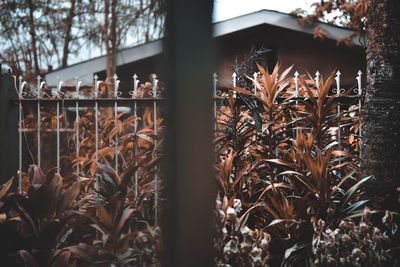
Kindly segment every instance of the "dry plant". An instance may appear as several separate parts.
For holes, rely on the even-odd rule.
[[[218,155],[216,164],[219,193],[217,200],[217,235],[215,243],[217,250],[216,263],[220,266],[327,266],[332,250],[320,248],[326,243],[327,233],[335,239],[340,238],[341,232],[336,231],[343,222],[355,225],[354,232],[360,231],[358,225],[365,220],[364,211],[367,207],[369,199],[365,193],[364,186],[371,177],[361,177],[359,166],[359,142],[355,110],[352,104],[341,103],[340,114],[337,109],[339,98],[332,94],[333,73],[326,79],[320,78],[318,86],[311,78],[299,77],[299,92],[303,97],[295,97],[293,79],[287,77],[291,67],[281,72],[278,64],[271,74],[261,66],[257,64],[259,71],[257,79],[253,80],[255,88],[243,88],[235,87],[222,93],[224,105],[219,107],[217,119],[216,145]],[[372,245],[364,247],[369,250],[365,257],[352,252],[356,245],[344,246],[335,243],[338,249],[347,257],[340,266],[385,266],[389,263],[395,263],[393,247],[388,245],[377,249]],[[246,239],[242,231],[262,233],[267,235],[268,252],[260,248],[257,258],[241,252],[241,246],[251,246],[257,248],[260,241],[256,238]],[[397,229],[393,217],[398,216],[393,212],[387,212],[386,216],[391,218],[391,228],[394,232],[384,241],[376,241],[377,236],[365,235],[363,240],[356,234],[349,235],[351,244],[382,242],[389,244]],[[378,217],[368,221],[371,233],[383,227],[377,218],[385,211],[370,211]],[[351,90],[346,90],[340,97],[348,95]],[[340,123],[341,135],[336,134]],[[335,258],[335,265],[343,259]],[[240,202],[240,210],[236,207]]]
[[[295,94],[294,80],[288,77],[291,67],[281,72],[278,65],[271,74],[258,64],[259,74],[253,82],[255,88],[232,88],[223,92],[218,110],[215,143],[218,193],[215,212],[216,231],[214,245],[216,251],[215,262],[217,266],[394,266],[398,263],[393,249],[398,245],[397,213],[368,209],[369,196],[365,194],[364,186],[371,177],[361,177],[359,166],[358,110],[351,104],[341,103],[340,113],[337,107],[338,98],[332,95],[333,73],[326,79],[321,78],[318,87],[310,77],[298,77],[300,98]],[[34,164],[24,175],[23,194],[10,193],[12,179],[0,188],[0,234],[7,242],[1,242],[0,256],[8,266],[26,265],[31,266],[158,266],[163,253],[160,230],[155,221],[155,196],[163,185],[154,179],[162,153],[163,135],[163,123],[161,119],[154,122],[151,108],[145,107],[138,112],[139,116],[120,112],[117,118],[109,117],[107,110],[102,110],[99,122],[99,149],[96,160],[94,124],[94,111],[89,108],[81,109],[79,127],[80,150],[76,155],[76,137],[70,132],[64,133],[65,141],[62,150],[69,153],[62,161],[60,174],[56,169],[46,168],[46,175]],[[49,128],[54,128],[54,111],[44,110],[42,124]],[[68,110],[63,110],[63,127],[75,122],[67,120]],[[118,173],[113,168],[116,157],[115,142],[118,142]],[[140,87],[144,95],[152,86],[149,82]],[[35,121],[27,115],[26,126],[33,128]],[[160,131],[154,135],[154,123]],[[336,134],[340,123],[341,135]],[[51,142],[42,142],[50,147]]]
[[[0,235],[12,242],[2,242],[0,252],[6,266],[160,266],[162,251],[161,231],[155,220],[155,194],[162,188],[161,178],[156,182],[154,178],[161,155],[163,140],[163,127],[162,118],[154,122],[152,107],[138,107],[138,117],[128,113],[119,112],[117,118],[110,116],[109,108],[101,108],[99,119],[99,150],[96,158],[95,148],[94,113],[91,108],[81,108],[79,124],[80,144],[79,155],[76,154],[75,131],[67,131],[63,134],[61,171],[44,165],[47,170],[46,176],[37,165],[31,165],[28,171],[24,173],[23,190],[21,194],[9,192],[12,179],[0,189]],[[44,109],[42,113],[42,128],[55,129],[55,111],[50,109]],[[68,109],[62,109],[62,127],[74,129],[75,117],[70,115]],[[42,135],[43,151],[49,147],[54,136],[50,134]],[[33,117],[28,115],[24,123],[27,128],[35,128]],[[113,169],[116,155],[114,142],[118,142],[118,173]],[[151,86],[150,82],[139,87],[140,93],[145,94]],[[45,153],[42,162],[52,162],[51,153]],[[158,132],[154,135],[154,124],[157,124]],[[26,137],[36,139],[33,133]],[[155,145],[156,139],[158,143],[157,150]]]

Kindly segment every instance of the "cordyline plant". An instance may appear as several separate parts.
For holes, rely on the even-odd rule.
[[[258,64],[259,74],[253,82],[254,88],[232,88],[222,93],[222,106],[218,108],[216,142],[217,154],[217,182],[219,189],[216,208],[217,233],[215,243],[217,253],[216,264],[222,266],[395,266],[396,262],[391,238],[397,233],[396,214],[387,212],[383,220],[387,221],[390,216],[390,226],[383,226],[378,217],[367,220],[364,214],[368,200],[362,187],[371,177],[361,177],[358,167],[359,141],[357,134],[358,128],[354,106],[341,103],[341,109],[338,114],[338,98],[332,95],[333,73],[325,80],[321,77],[318,87],[312,78],[299,77],[298,87],[301,98],[295,94],[294,81],[287,77],[291,67],[280,73],[278,64],[271,74]],[[343,224],[352,225],[353,229],[346,232],[350,246],[331,241],[333,248],[323,247],[329,240],[337,240],[343,237]],[[354,250],[358,244],[369,251],[364,254]],[[373,234],[387,232],[384,227],[392,229],[391,235]],[[382,214],[383,211],[375,210],[369,214]],[[350,93],[349,89],[340,95],[345,96]],[[341,135],[336,134],[340,123]],[[331,256],[339,250],[341,255]],[[370,233],[360,236],[360,231]]]
[[[0,188],[0,235],[11,242],[2,242],[0,251],[2,262],[8,266],[159,266],[162,253],[161,231],[155,222],[155,194],[161,187],[160,179],[156,182],[154,177],[161,154],[163,139],[163,127],[162,120],[153,121],[153,110],[147,107],[138,108],[138,116],[120,112],[116,119],[109,115],[111,108],[101,108],[99,120],[99,150],[96,158],[94,124],[94,111],[88,107],[80,110],[79,134],[80,144],[79,154],[76,154],[76,147],[74,131],[63,134],[62,155],[61,170],[51,169],[44,175],[42,170],[33,164],[24,175],[22,194],[10,193],[11,180]],[[44,110],[42,114],[42,126],[55,129],[53,110]],[[67,110],[62,110],[62,127],[74,128],[74,116],[70,116]],[[115,142],[118,142],[119,173],[113,169],[115,162]],[[139,87],[139,93],[145,94],[153,87],[149,82]],[[24,123],[26,128],[35,128],[33,117],[28,115]],[[49,144],[46,140],[53,137],[49,134],[42,136],[42,143]],[[157,124],[158,132],[154,133],[154,124]],[[43,163],[52,160],[42,158]],[[156,139],[158,143],[158,150],[154,144]],[[26,137],[35,139],[34,134]]]

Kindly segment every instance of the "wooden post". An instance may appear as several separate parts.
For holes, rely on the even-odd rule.
[[[5,74],[1,74],[0,81],[0,184],[2,184],[12,177],[17,175],[18,165],[18,101],[18,97],[15,85],[14,76],[7,73]],[[13,185],[17,185],[17,181],[15,180]]]
[[[164,266],[183,267],[195,267],[214,266],[212,233],[213,229],[212,218],[215,200],[214,176],[213,167],[214,160],[212,140],[213,134],[213,85],[210,77],[214,71],[212,63],[213,58],[211,17],[212,11],[212,1],[168,0],[167,5],[167,39],[165,52],[167,61],[164,67],[167,73],[167,150],[165,154],[167,158],[164,166],[167,176],[165,180],[166,186],[166,201],[162,210],[163,226],[163,234],[165,238],[165,258]]]

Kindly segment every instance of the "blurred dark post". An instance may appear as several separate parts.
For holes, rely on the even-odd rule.
[[[18,97],[14,83],[14,77],[9,73],[3,70],[0,63],[0,70],[2,70],[0,77],[0,186],[9,179],[17,174],[18,166],[18,108],[17,101]],[[14,179],[14,185],[17,186],[17,181]]]
[[[166,61],[164,67],[168,76],[167,85],[167,139],[165,168],[166,172],[166,205],[163,209],[163,234],[165,238],[166,259],[164,265],[174,267],[206,267],[213,266],[212,217],[215,197],[213,164],[214,160],[212,140],[213,134],[213,105],[212,82],[213,65],[212,28],[211,20],[212,12],[212,1],[208,0],[195,1],[179,0],[167,0],[167,40],[165,48]]]

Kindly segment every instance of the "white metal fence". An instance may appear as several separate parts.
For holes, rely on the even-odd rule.
[[[134,117],[138,117],[138,108],[142,105],[152,106],[153,112],[153,135],[157,137],[159,130],[157,126],[158,115],[157,110],[162,100],[161,89],[156,75],[151,75],[151,90],[144,92],[139,92],[139,77],[135,74],[132,78],[132,88],[123,90],[119,86],[120,82],[116,74],[112,79],[113,90],[108,92],[106,96],[100,95],[100,87],[104,82],[99,80],[97,76],[94,76],[94,86],[85,91],[81,87],[81,81],[77,79],[74,88],[69,87],[69,90],[63,90],[63,81],[59,80],[57,88],[47,88],[44,80],[38,75],[36,87],[30,87],[20,76],[18,85],[19,101],[19,185],[20,191],[22,187],[22,172],[27,164],[23,164],[23,155],[28,152],[23,150],[24,133],[29,132],[36,134],[36,144],[27,141],[27,146],[36,146],[36,155],[32,155],[30,163],[34,163],[41,167],[44,159],[49,156],[43,157],[42,145],[42,134],[46,132],[54,132],[56,141],[56,163],[57,171],[60,172],[61,164],[61,132],[69,132],[75,135],[75,153],[78,158],[80,154],[80,129],[79,125],[80,119],[80,108],[85,107],[93,108],[94,112],[95,152],[95,160],[99,162],[99,152],[100,148],[99,139],[99,122],[100,108],[105,106],[113,109],[113,116],[116,121],[122,107],[127,107]],[[362,74],[360,70],[355,78],[356,87],[348,94],[344,95],[345,90],[341,86],[341,74],[338,70],[335,79],[336,85],[333,89],[330,97],[338,98],[337,117],[341,112],[341,99],[347,99],[356,103],[358,107],[357,115],[358,121],[362,108]],[[42,115],[44,106],[55,108],[56,127],[52,129],[46,129],[42,127]],[[224,97],[218,86],[218,75],[214,73],[212,77],[213,81],[214,100],[214,114],[217,118],[219,101]],[[306,99],[308,95],[302,95],[299,89],[299,73],[295,72],[291,80],[294,85],[291,93],[294,99]],[[120,170],[119,146],[118,133],[114,137],[114,168],[117,174]],[[66,127],[66,122],[61,126],[62,114],[65,109],[75,114],[74,122],[70,128]],[[30,115],[34,117],[35,127],[26,127],[24,112],[27,106],[31,107]],[[155,191],[155,217],[157,217],[157,210],[159,198],[158,187]],[[341,125],[339,119],[337,129],[337,140],[340,148]],[[232,86],[236,88],[238,76],[233,72],[232,77]],[[314,81],[317,88],[319,87],[320,75],[317,71]],[[154,175],[154,181],[158,186],[159,174],[157,166]],[[256,96],[259,92],[254,83],[250,89]],[[360,140],[362,130],[361,123],[358,123],[358,136]],[[137,132],[139,123],[135,119],[133,132]],[[140,178],[135,172],[135,189]],[[79,164],[76,164],[76,174],[80,174]],[[157,150],[157,138],[154,138],[154,149]],[[253,77],[255,81],[259,74],[254,73]]]

